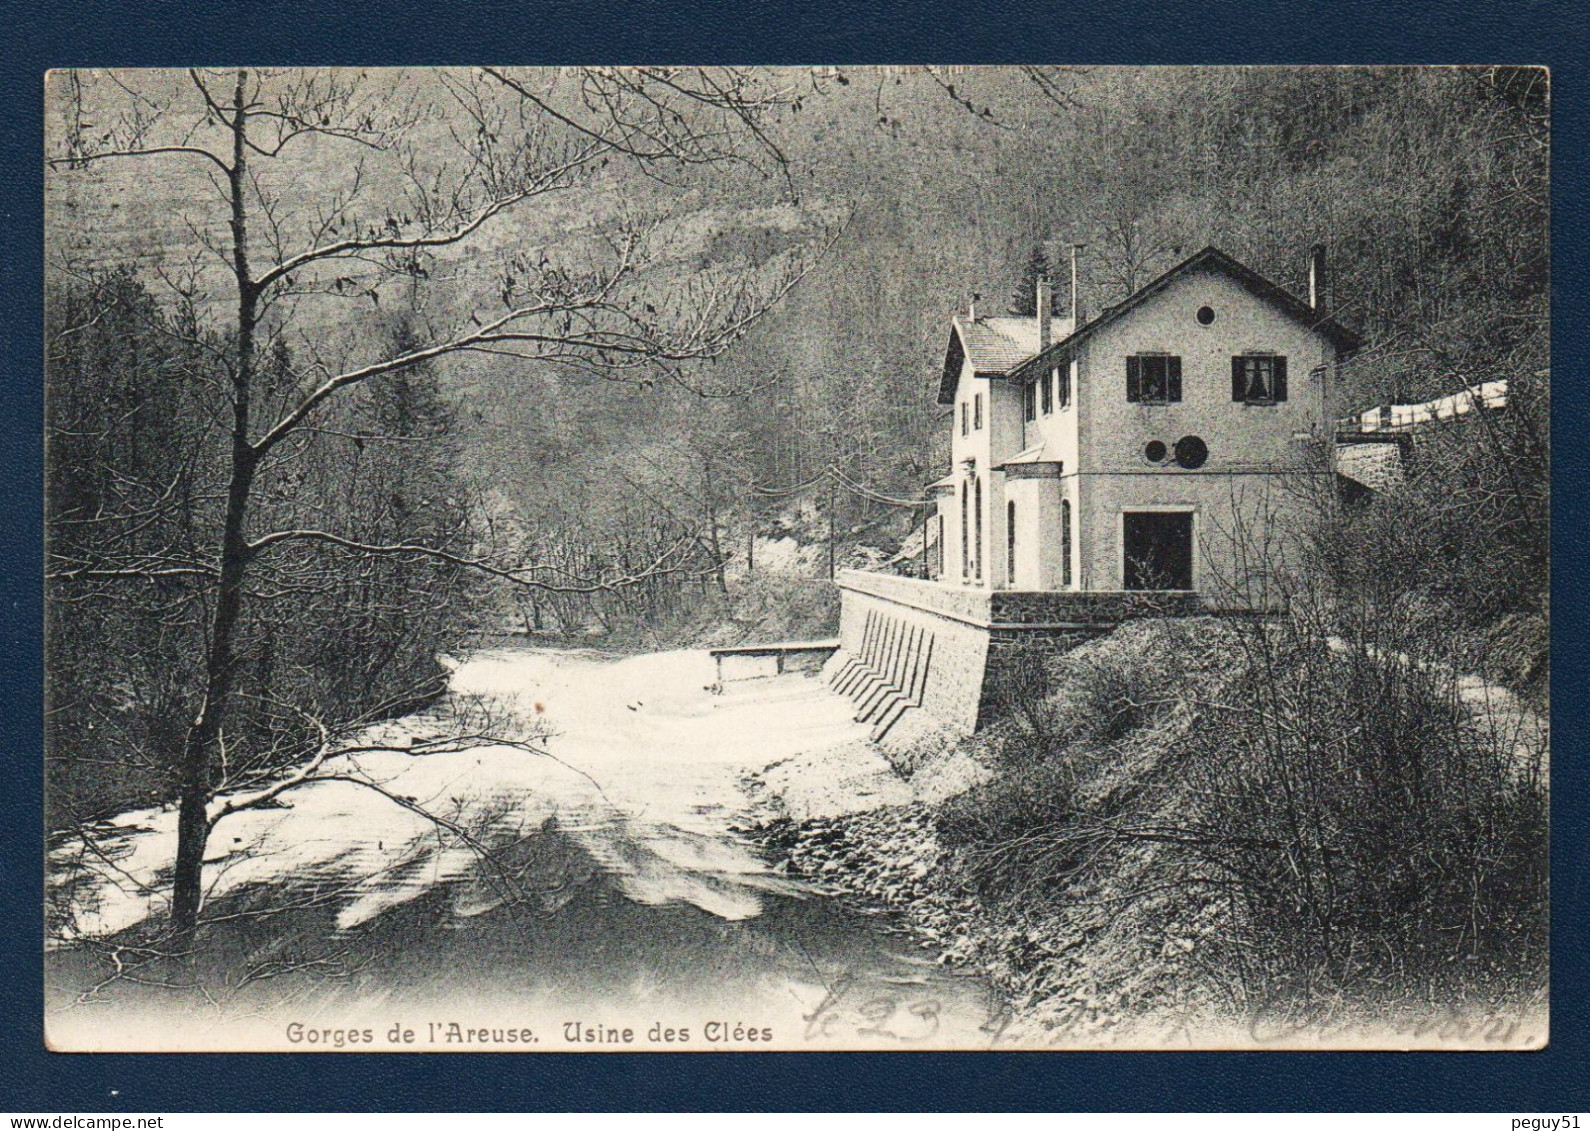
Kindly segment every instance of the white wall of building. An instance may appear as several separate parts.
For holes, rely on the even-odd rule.
[[[1295,531],[1308,494],[1311,444],[1329,442],[1326,409],[1335,357],[1330,341],[1258,298],[1221,272],[1203,271],[1188,274],[1096,334],[1082,347],[1077,384],[1080,557],[1080,586],[1094,591],[1123,588],[1121,514],[1132,509],[1190,509],[1194,514],[1194,584],[1213,604],[1232,605],[1233,587],[1252,592],[1264,562],[1296,561]],[[1288,393],[1286,402],[1260,405],[1232,401],[1231,357],[1260,352],[1287,357]],[[1127,356],[1157,352],[1181,357],[1182,401],[1164,405],[1130,403],[1126,391]],[[1143,456],[1147,442],[1158,439],[1169,447],[1189,435],[1202,438],[1210,454],[1198,471],[1183,470],[1171,458],[1156,467]],[[1214,323],[1204,326],[1195,317],[1203,305],[1215,311]]]
[[[941,499],[945,545],[943,581],[979,588],[1058,589],[1066,586],[1061,550],[1062,499],[1072,506],[1071,588],[1100,591],[1124,588],[1122,515],[1134,510],[1188,512],[1194,516],[1194,586],[1219,608],[1272,603],[1272,569],[1297,562],[1297,523],[1317,486],[1318,448],[1331,442],[1326,411],[1336,356],[1332,343],[1216,269],[1186,273],[1086,340],[1070,363],[1070,404],[1054,396],[1048,413],[1037,396],[1035,420],[1025,420],[1022,385],[976,374],[963,363],[952,421],[953,493]],[[1231,358],[1247,354],[1274,354],[1287,358],[1287,399],[1277,404],[1249,404],[1232,400]],[[1167,405],[1127,401],[1126,358],[1155,352],[1181,358],[1181,400]],[[982,487],[981,576],[962,571],[961,495],[969,460]],[[1148,441],[1159,440],[1170,450],[1185,436],[1198,436],[1208,448],[1208,461],[1198,470],[1181,469],[1172,456],[1156,466],[1143,454]],[[1041,442],[1043,463],[1060,463],[1063,477],[1003,473],[994,468]],[[971,421],[973,397],[983,397],[983,425],[960,434],[961,404]],[[1007,522],[1010,502],[1016,503],[1015,574],[1010,571]],[[1196,317],[1201,306],[1215,312],[1207,326]],[[967,542],[975,542],[975,519]]]
[[[976,376],[969,361],[964,364],[957,388],[952,427],[952,473],[955,479],[954,496],[941,502],[941,513],[946,514],[945,533],[947,540],[945,581],[958,584],[964,582],[961,566],[960,493],[966,480],[965,461],[973,460],[975,477],[981,480],[983,517],[981,537],[982,575],[979,580],[974,574],[964,583],[981,588],[1007,588],[1005,475],[993,469],[1019,452],[1023,435],[1020,387],[1004,379]],[[983,426],[961,435],[961,406],[965,403],[969,422],[976,419],[971,407],[979,393],[983,398]],[[976,524],[972,521],[969,542],[976,542]]]

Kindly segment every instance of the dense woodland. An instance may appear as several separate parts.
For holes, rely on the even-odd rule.
[[[1529,694],[1544,695],[1548,541],[1548,105],[1545,74],[1525,69],[854,68],[763,72],[622,71],[139,75],[72,73],[52,77],[47,287],[50,825],[70,830],[135,802],[183,800],[198,830],[205,805],[317,756],[332,734],[424,701],[441,687],[437,656],[508,629],[633,645],[827,627],[834,611],[821,552],[775,569],[755,549],[783,536],[815,548],[835,529],[839,564],[890,557],[911,528],[922,484],[942,474],[944,425],[932,400],[949,317],[973,295],[1020,313],[1034,277],[1048,271],[1066,305],[1068,247],[1082,243],[1080,307],[1096,313],[1208,243],[1301,292],[1309,246],[1328,246],[1331,308],[1367,342],[1344,374],[1337,414],[1508,379],[1509,411],[1425,448],[1407,492],[1348,513],[1322,503],[1315,563],[1333,610],[1397,608],[1409,633],[1510,634],[1486,661]]]
[[[822,164],[814,180],[848,208],[849,221],[822,266],[717,364],[756,383],[755,392],[720,403],[630,387],[477,406],[481,457],[515,470],[507,489],[529,513],[572,506],[582,518],[622,523],[633,492],[661,485],[725,527],[719,547],[744,562],[747,530],[823,539],[825,491],[807,493],[819,515],[805,522],[754,489],[802,484],[830,465],[889,498],[912,498],[945,468],[947,433],[932,397],[950,316],[980,293],[984,309],[1027,313],[1037,273],[1049,272],[1059,308],[1069,305],[1069,245],[1080,242],[1083,313],[1112,303],[1211,242],[1298,293],[1306,292],[1306,250],[1317,241],[1329,248],[1331,306],[1368,344],[1345,370],[1334,412],[1445,395],[1480,380],[1510,379],[1518,417],[1496,441],[1525,472],[1477,507],[1514,507],[1512,517],[1481,520],[1523,557],[1497,573],[1513,598],[1545,578],[1548,271],[1546,81],[1538,71],[1316,69],[885,73],[857,70],[791,119],[790,152]],[[901,536],[912,512],[838,491],[838,526],[852,544]]]
[[[52,342],[48,497],[52,508],[50,634],[52,812],[80,820],[105,815],[134,801],[164,801],[176,792],[179,750],[202,672],[212,588],[204,562],[226,501],[212,486],[225,456],[203,331],[157,304],[129,271],[100,276],[93,292],[71,287],[50,296],[48,334]],[[244,631],[250,642],[237,671],[237,700],[229,716],[229,755],[216,776],[218,790],[255,788],[302,756],[305,732],[316,718],[378,718],[412,709],[442,691],[446,673],[436,657],[458,640],[457,620],[474,578],[443,562],[349,555],[332,546],[305,541],[273,556],[256,581]],[[359,392],[320,419],[313,435],[268,473],[257,514],[260,522],[284,529],[327,526],[368,544],[419,542],[464,552],[472,545],[452,418],[432,371],[419,366]],[[260,367],[260,400],[266,407],[288,398],[292,358],[280,343]],[[409,331],[398,322],[389,329],[399,347]],[[133,561],[144,576],[127,576]]]

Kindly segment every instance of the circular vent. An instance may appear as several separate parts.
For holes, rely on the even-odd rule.
[[[1180,467],[1191,470],[1202,467],[1207,461],[1209,452],[1206,443],[1198,436],[1186,436],[1175,442],[1175,461]]]
[[[1212,324],[1215,319],[1215,311],[1210,307],[1206,305],[1200,307],[1196,313],[1196,318],[1199,323],[1206,326]]]
[[[1163,441],[1153,440],[1146,443],[1143,454],[1146,460],[1151,463],[1158,464],[1164,461],[1168,453],[1167,445]]]

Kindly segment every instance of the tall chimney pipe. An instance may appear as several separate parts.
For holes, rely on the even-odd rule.
[[[1328,282],[1326,272],[1326,248],[1324,244],[1314,244],[1310,251],[1308,279],[1308,299],[1310,307],[1317,312],[1322,311],[1329,300],[1328,293]]]
[[[1051,304],[1050,285],[1047,279],[1039,278],[1036,283],[1035,296],[1038,331],[1039,353],[1047,350],[1051,343],[1051,329],[1050,312]]]
[[[1088,245],[1074,242],[1071,246],[1071,282],[1070,286],[1072,333],[1080,326],[1083,315],[1083,309],[1080,301],[1078,261],[1081,251]]]
[[[973,292],[969,305],[968,320],[974,322],[977,320],[977,303],[982,297],[980,293]]]

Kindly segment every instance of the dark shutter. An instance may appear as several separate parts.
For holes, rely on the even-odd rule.
[[[1128,356],[1126,360],[1127,364],[1127,402],[1140,402],[1142,398],[1141,389],[1141,358],[1134,356]]]
[[[1061,585],[1068,588],[1072,583],[1072,562],[1071,504],[1069,500],[1061,500]]]
[[[1166,402],[1180,402],[1182,398],[1181,371],[1181,359],[1178,355],[1166,358]]]
[[[1246,398],[1246,385],[1244,375],[1244,358],[1240,356],[1233,356],[1231,360],[1232,401],[1237,402],[1244,402]]]
[[[1287,359],[1283,356],[1278,356],[1273,359],[1273,399],[1278,402],[1287,401]]]

